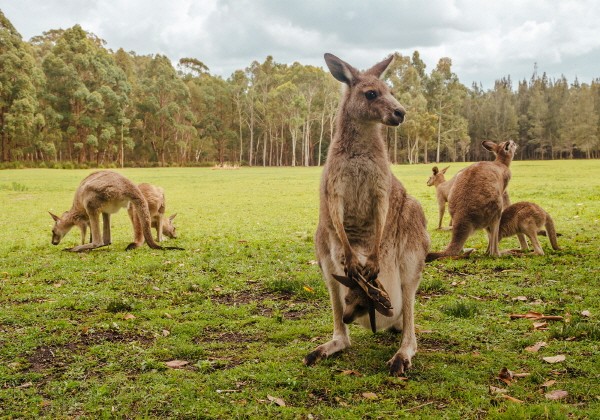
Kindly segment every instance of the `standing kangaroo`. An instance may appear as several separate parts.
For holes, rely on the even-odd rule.
[[[426,260],[429,261],[448,256],[460,255],[467,239],[476,230],[485,228],[488,234],[488,244],[487,253],[492,256],[499,256],[498,241],[498,231],[502,211],[509,201],[506,189],[511,176],[509,167],[514,156],[517,146],[514,141],[510,140],[499,144],[489,141],[482,142],[483,147],[487,150],[493,152],[496,156],[494,161],[485,161],[476,163],[464,169],[457,178],[450,191],[449,200],[449,211],[453,221],[451,241],[443,252],[428,253]]]
[[[438,229],[442,230],[442,222],[445,211],[446,203],[448,200],[449,193],[451,188],[454,183],[456,176],[447,181],[445,179],[445,174],[449,167],[449,166],[440,171],[436,165],[432,169],[433,174],[429,178],[427,182],[427,186],[434,186],[436,190],[436,196],[438,204],[439,218]],[[449,223],[450,228],[452,225],[452,217]]]
[[[528,247],[525,235],[529,238],[534,250],[534,254],[541,255],[545,255],[537,237],[539,231],[544,227],[546,228],[546,233],[554,250],[560,250],[557,241],[557,235],[553,220],[549,214],[537,204],[529,202],[518,202],[508,207],[503,211],[500,223],[499,232],[499,240],[516,234],[519,240],[522,252],[528,250]]]
[[[177,238],[176,229],[173,223],[176,213],[167,218],[164,218],[166,206],[165,197],[163,188],[146,183],[142,183],[137,185],[147,202],[151,220],[151,227],[156,229],[157,233],[157,242],[162,242],[164,235],[170,238]],[[128,213],[133,225],[137,213],[133,205],[128,205]],[[139,231],[139,237],[134,237],[134,242],[138,243],[144,241],[143,232]]]
[[[110,171],[99,171],[91,174],[82,181],[76,191],[72,207],[60,217],[50,213],[55,222],[52,232],[52,244],[57,245],[73,226],[88,223],[91,228],[92,242],[67,249],[73,252],[82,252],[111,244],[110,215],[119,211],[131,202],[139,216],[133,220],[134,234],[136,238],[143,237],[152,249],[181,249],[179,248],[163,248],[152,239],[150,215],[147,202],[140,190],[133,182],[118,173]],[[136,241],[127,246],[127,251],[141,246],[143,242]],[[102,214],[103,225],[102,238],[100,230],[100,214]],[[81,234],[84,240],[84,229]]]
[[[397,126],[404,120],[405,110],[391,94],[388,85],[380,79],[392,60],[393,55],[363,73],[331,54],[325,54],[326,64],[334,77],[346,85],[336,118],[336,131],[330,146],[321,181],[319,221],[315,237],[316,253],[331,299],[334,327],[332,340],[321,345],[305,357],[304,364],[311,365],[350,346],[349,330],[346,324],[356,320],[365,327],[403,330],[400,348],[388,363],[391,375],[400,375],[411,366],[411,360],[417,349],[414,327],[414,301],[429,244],[424,213],[419,203],[407,193],[403,186],[392,174],[382,133],[384,125]],[[364,291],[377,286],[388,292],[392,306],[378,307],[379,314],[372,310],[376,296]]]

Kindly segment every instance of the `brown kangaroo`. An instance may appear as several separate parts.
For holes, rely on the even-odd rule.
[[[173,247],[163,248],[152,239],[150,216],[146,200],[137,186],[127,178],[115,172],[109,171],[98,171],[87,176],[80,184],[76,191],[72,207],[60,217],[50,213],[55,222],[52,232],[52,245],[58,245],[62,239],[70,230],[75,225],[89,224],[91,228],[92,242],[67,249],[73,252],[82,252],[111,244],[110,215],[117,212],[131,203],[135,208],[139,216],[133,222],[134,233],[136,238],[140,237],[138,231],[152,249],[182,249]],[[133,242],[127,246],[127,250],[139,247],[143,243]],[[100,230],[100,214],[102,214],[103,224],[102,238]]]
[[[163,235],[172,238],[177,238],[176,230],[173,221],[177,214],[174,214],[167,218],[164,217],[166,205],[164,192],[163,188],[146,183],[142,183],[137,185],[144,196],[148,204],[151,220],[151,227],[156,229],[157,233],[157,242],[163,242]],[[136,214],[134,206],[130,205],[128,208],[128,213],[133,224]],[[137,237],[133,240],[137,243],[144,241],[143,232],[139,232],[140,237]]]
[[[486,229],[488,236],[488,244],[487,253],[492,256],[499,256],[498,241],[498,229],[503,208],[507,205],[509,201],[506,189],[511,176],[509,167],[518,146],[510,140],[499,144],[489,141],[482,142],[483,147],[487,150],[493,152],[496,156],[494,161],[485,161],[476,163],[464,169],[457,178],[450,191],[449,200],[449,211],[453,220],[452,233],[452,238],[445,250],[441,252],[429,253],[426,258],[428,262],[436,259],[460,254],[467,239],[476,229]]]
[[[454,183],[456,176],[449,180],[445,180],[445,174],[449,167],[448,166],[440,171],[436,165],[432,169],[433,174],[429,178],[427,182],[427,186],[434,186],[436,190],[436,196],[438,204],[439,220],[438,229],[442,230],[442,222],[445,211],[446,203],[448,200],[449,193],[451,188]],[[449,223],[450,228],[452,225],[452,217]]]
[[[507,207],[502,213],[499,230],[499,240],[516,234],[519,240],[522,252],[528,250],[528,246],[524,235],[528,237],[534,249],[534,254],[541,255],[545,255],[537,237],[540,231],[544,226],[546,229],[546,233],[553,249],[558,250],[560,249],[557,242],[557,235],[553,220],[549,214],[537,204],[530,202],[518,202]]]
[[[310,365],[350,346],[349,330],[346,324],[355,320],[365,327],[403,330],[400,348],[388,363],[391,375],[400,375],[410,367],[417,348],[414,326],[414,301],[429,244],[424,213],[419,203],[407,193],[403,186],[391,173],[386,147],[382,134],[384,125],[397,126],[404,120],[405,110],[391,94],[388,85],[380,79],[392,60],[392,55],[363,73],[331,54],[325,54],[326,64],[334,77],[346,85],[336,117],[336,131],[331,143],[321,180],[319,221],[315,237],[317,258],[331,298],[334,326],[332,340],[321,345],[305,357],[304,364]],[[390,306],[380,307],[375,289],[389,293]],[[381,313],[374,313],[373,306]]]

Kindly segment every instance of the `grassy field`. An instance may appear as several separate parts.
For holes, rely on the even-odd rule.
[[[61,251],[79,242],[79,231],[73,230],[58,247],[50,245],[52,221],[47,210],[60,214],[70,207],[76,186],[89,170],[0,170],[0,418],[246,418],[267,417],[290,418],[600,418],[600,161],[515,162],[509,188],[512,201],[532,200],[546,209],[555,219],[562,251],[552,251],[546,238],[540,238],[546,254],[490,258],[483,255],[488,239],[480,231],[466,243],[477,250],[469,259],[437,261],[426,266],[416,304],[419,349],[407,378],[390,378],[385,363],[399,348],[399,337],[351,326],[352,348],[309,369],[302,364],[303,356],[331,336],[332,322],[327,292],[314,261],[313,234],[317,223],[319,168],[244,168],[237,171],[183,168],[118,170],[136,182],[150,182],[166,188],[168,214],[176,212],[179,237],[168,244],[184,247],[185,251],[124,250],[133,237],[126,211],[113,216],[113,245],[81,255]],[[424,185],[431,172],[431,165],[394,166],[395,173],[426,210],[433,249],[442,249],[450,239],[450,232],[434,230],[438,221],[434,188]],[[531,312],[564,317],[556,320],[511,319],[510,315]],[[500,249],[517,248],[517,239],[502,240]],[[519,375],[503,380],[498,378],[503,367]],[[543,359],[561,355],[565,359],[554,364]],[[451,164],[450,177],[466,164]],[[536,351],[527,348],[539,342],[547,343]]]

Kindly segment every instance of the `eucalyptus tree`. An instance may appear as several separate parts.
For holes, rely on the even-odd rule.
[[[137,87],[135,105],[137,112],[137,120],[135,125],[137,129],[138,140],[146,145],[152,150],[154,159],[164,167],[177,151],[178,142],[190,132],[190,128],[194,123],[194,117],[189,108],[190,100],[189,89],[177,73],[169,59],[162,55],[156,55],[150,59],[142,73]]]
[[[43,75],[37,66],[30,46],[22,40],[21,36],[0,10],[0,161],[6,162],[15,159],[24,159],[27,153],[36,158],[54,157],[55,150],[40,137],[39,126],[43,124],[43,117],[38,111],[39,106],[37,93],[43,82]]]
[[[439,60],[437,65],[427,80],[426,95],[430,112],[436,114],[437,118],[437,135],[436,162],[440,161],[441,150],[444,145],[451,159],[456,159],[455,143],[460,139],[467,137],[467,125],[461,113],[461,105],[466,95],[466,88],[461,84],[456,75],[451,69],[452,62],[450,58],[444,57]]]
[[[598,150],[600,144],[598,131],[599,117],[595,107],[593,93],[591,86],[587,84],[580,84],[576,82],[570,89],[569,96],[561,111],[562,119],[562,124],[560,128],[561,137],[563,140],[564,148],[568,153],[568,157],[573,158],[574,154],[574,149],[578,149],[588,159],[593,157],[593,152]]]
[[[54,41],[54,45],[44,57],[42,65],[47,81],[45,93],[45,100],[60,117],[58,122],[62,132],[67,141],[66,152],[70,161],[76,157],[79,162],[94,160],[98,163],[105,158],[116,160],[118,155],[117,138],[117,127],[122,124],[123,110],[127,103],[130,87],[124,72],[116,64],[112,56],[104,47],[104,41],[95,36],[84,31],[78,24],[59,35]]]

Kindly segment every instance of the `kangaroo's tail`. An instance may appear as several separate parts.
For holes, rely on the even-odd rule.
[[[557,233],[556,233],[554,224],[553,220],[549,214],[546,214],[546,223],[545,225],[548,237],[552,247],[555,250],[560,250],[560,247],[558,246],[557,239]]]
[[[425,259],[425,262],[429,262],[438,259],[451,256],[457,256],[461,254],[466,241],[472,232],[472,227],[464,223],[455,222],[452,227],[452,239],[444,251],[438,252],[432,252],[428,253]]]

